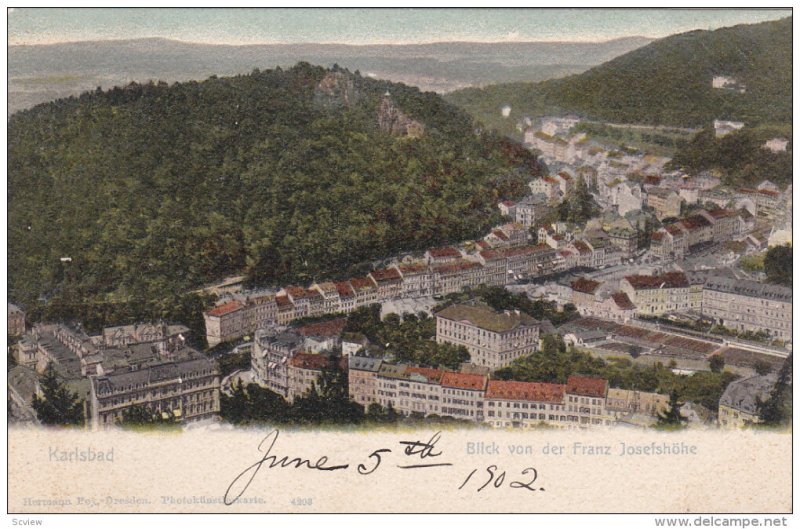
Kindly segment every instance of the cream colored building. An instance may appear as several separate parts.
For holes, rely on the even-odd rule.
[[[323,372],[331,367],[331,358],[324,354],[296,353],[292,357],[288,362],[288,390],[287,401],[292,402],[297,398],[306,395],[314,385],[319,389],[318,384],[319,377]]]
[[[636,313],[643,315],[659,315],[674,311],[684,311],[689,308],[690,292],[690,286],[686,275],[680,272],[669,272],[658,276],[645,276],[641,275],[627,276],[620,281],[620,290],[626,294],[630,300],[636,307]]]
[[[537,350],[539,339],[539,322],[526,314],[515,312],[497,312],[482,304],[456,304],[446,308],[436,314],[436,342],[465,346],[470,354],[470,361],[474,364],[496,369],[506,366],[519,357],[531,354]]]
[[[635,414],[644,414],[655,416],[666,411],[669,406],[669,397],[663,394],[614,388],[609,388],[607,396],[606,408],[609,413],[618,416],[634,413]]]
[[[378,397],[378,386],[377,377],[382,363],[382,359],[354,356],[348,356],[348,382],[350,399],[366,408],[371,404],[379,402]]]
[[[91,376],[91,390],[90,421],[92,429],[100,429],[115,425],[122,418],[125,411],[136,405],[144,407],[166,418],[171,416],[180,422],[194,421],[211,418],[218,414],[220,409],[220,378],[216,362],[198,353],[182,360],[155,364],[129,371],[118,372],[105,376]]]
[[[789,342],[792,338],[792,289],[778,285],[764,284],[753,281],[735,279],[724,277],[714,277],[707,280],[703,288],[702,313],[726,327],[739,331],[767,331],[772,337]]]

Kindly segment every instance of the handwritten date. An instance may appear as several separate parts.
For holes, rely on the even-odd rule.
[[[351,466],[349,462],[330,463],[328,455],[312,460],[307,458],[276,454],[275,446],[279,436],[279,430],[273,430],[266,435],[258,446],[259,458],[237,475],[229,485],[224,496],[226,506],[235,503],[250,486],[258,474],[268,469],[283,468],[305,469],[326,472],[346,471]],[[354,467],[358,474],[365,476],[375,473],[391,455],[395,458],[393,468],[407,470],[454,466],[452,462],[443,462],[439,459],[443,453],[436,445],[441,438],[441,432],[437,432],[428,440],[399,441],[400,448],[378,448]],[[485,470],[488,477],[476,477],[475,486],[479,478],[487,480],[477,488],[477,493],[491,486],[498,489],[506,483],[508,487],[533,491],[544,491],[543,487],[533,486],[539,476],[535,468],[529,467],[522,470],[520,479],[506,481],[507,471],[500,471],[496,465],[489,465]],[[467,477],[458,489],[463,489],[478,472],[477,467]],[[302,505],[311,505],[310,501]]]

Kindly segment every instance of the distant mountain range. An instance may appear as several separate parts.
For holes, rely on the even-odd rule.
[[[196,44],[162,39],[147,39],[66,43],[47,45],[17,45],[8,47],[9,91],[9,111],[14,112],[34,105],[101,87],[106,88],[151,80],[175,81],[202,80],[214,75],[223,76],[249,72],[256,68],[290,67],[300,61],[327,66],[338,65],[369,76],[417,86],[426,91],[446,92],[466,87],[517,81],[539,81],[578,73],[649,43],[652,39],[632,37],[597,43],[560,42],[492,43],[455,42],[412,45],[380,45],[358,46],[329,44],[225,45]]]
[[[792,21],[791,17],[780,20],[750,25],[742,25],[710,31],[693,31],[664,38],[629,52],[580,74],[536,83],[515,83],[460,90],[447,95],[448,100],[462,107],[484,123],[508,133],[522,116],[534,117],[554,113],[576,113],[585,117],[609,122],[694,127],[709,126],[714,119],[736,120],[751,124],[790,124],[792,119]],[[500,108],[509,104],[512,109],[509,118],[501,117]],[[714,87],[712,82],[716,77],[721,87]]]

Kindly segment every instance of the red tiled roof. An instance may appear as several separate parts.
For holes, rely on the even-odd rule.
[[[711,223],[706,218],[701,215],[693,215],[682,220],[681,223],[685,228],[689,230],[701,228],[711,226]]]
[[[323,297],[321,293],[315,289],[307,289],[306,292],[306,298],[307,298],[312,302],[321,302],[323,301]]]
[[[354,295],[353,289],[349,283],[345,281],[346,282],[336,282],[335,285],[338,293],[340,297],[353,297]]]
[[[401,276],[398,270],[391,268],[386,269],[379,269],[373,270],[370,274],[376,283],[387,282],[394,282],[401,281]]]
[[[485,250],[478,253],[484,260],[489,261],[503,258],[498,251],[492,250]]]
[[[612,298],[618,307],[623,310],[631,310],[635,309],[635,305],[631,301],[627,294],[622,292],[617,292],[612,294]]]
[[[423,273],[427,271],[427,265],[423,263],[417,263],[413,264],[407,264],[399,265],[400,272],[404,275],[411,275]]]
[[[580,292],[590,294],[594,294],[594,293],[600,285],[601,283],[584,277],[580,277],[572,283],[572,290]]]
[[[771,197],[775,198],[780,196],[780,192],[770,191],[765,189],[761,190],[749,188],[740,188],[738,191],[742,193],[751,194],[760,194]]]
[[[330,367],[330,360],[327,355],[303,353],[296,353],[289,362],[292,367],[305,369],[318,370],[326,369]]]
[[[557,175],[566,181],[571,181],[572,179],[571,175],[570,175],[567,173],[562,171]]]
[[[487,379],[484,375],[479,375],[451,372],[445,372],[441,378],[441,386],[446,387],[474,390],[485,390]]]
[[[336,318],[336,319],[320,322],[305,325],[296,329],[298,333],[303,336],[337,337],[341,335],[346,323],[346,318]]]
[[[292,302],[289,300],[288,296],[283,295],[285,296],[276,296],[275,300],[277,305],[278,309],[285,309],[293,306]]]
[[[507,235],[501,231],[499,230],[492,230],[492,235],[493,235],[504,241],[508,241],[509,239]]]
[[[654,175],[646,175],[645,178],[644,182],[647,184],[655,185],[659,185],[661,181],[661,180],[658,176]]]
[[[606,394],[607,381],[599,378],[579,376],[570,376],[567,381],[566,388],[566,392],[570,394],[600,398],[604,398]]]
[[[486,249],[490,248],[490,245],[485,241],[481,240],[476,242],[476,246],[480,247],[481,248]]]
[[[284,288],[285,292],[293,298],[304,298],[309,294],[305,288],[298,286],[291,285]]]
[[[736,212],[732,210],[720,208],[715,208],[717,209],[707,210],[707,213],[714,218],[717,219],[735,216]]]
[[[353,289],[353,290],[357,291],[371,289],[375,289],[376,287],[374,282],[370,278],[367,277],[363,278],[354,278],[350,280],[350,283]]]
[[[461,271],[473,269],[483,267],[480,263],[470,261],[462,260],[461,261],[451,262],[433,266],[432,270],[437,273],[448,273]]]
[[[508,207],[510,207],[514,206],[515,203],[513,201],[509,200],[505,200],[501,202],[503,203],[502,204]]]
[[[660,241],[663,239],[664,235],[664,233],[662,232],[653,232],[651,236],[651,239],[654,241]]]
[[[243,305],[238,301],[234,300],[221,305],[215,307],[206,313],[211,316],[223,316],[230,313],[234,312],[240,309]]]
[[[561,384],[556,384],[536,382],[525,382],[494,380],[489,380],[484,398],[502,399],[507,400],[517,400],[543,402],[562,403],[565,389],[565,385]]]
[[[553,178],[549,176],[546,176],[542,179],[546,182],[552,184],[558,184],[558,182]]]
[[[439,382],[443,375],[444,371],[438,369],[419,367],[411,366],[406,367],[406,374],[417,374],[423,376],[432,382]]]
[[[685,288],[689,286],[688,280],[685,274],[681,272],[671,272],[658,276],[651,276],[639,275],[625,276],[625,278],[635,290],[665,288]]]
[[[591,253],[592,252],[588,245],[581,241],[575,241],[574,240],[573,245],[581,254]]]
[[[440,248],[432,248],[428,250],[428,254],[432,257],[436,258],[447,257],[459,257],[461,256],[460,252],[456,249],[451,247],[444,247]]]
[[[539,244],[535,245],[529,245],[503,249],[499,251],[501,256],[506,257],[511,257],[519,255],[526,255],[538,253],[547,250],[551,250],[551,248],[544,244]]]
[[[684,232],[683,231],[680,226],[676,225],[678,224],[676,223],[672,224],[669,224],[665,226],[666,231],[673,235],[673,236],[682,234]]]

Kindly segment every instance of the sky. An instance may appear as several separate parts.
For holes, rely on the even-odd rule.
[[[252,9],[63,8],[55,9],[33,8],[13,8],[8,11],[8,44],[47,44],[59,42],[159,37],[191,42],[222,44],[317,43],[340,43],[357,45],[394,43],[402,44],[452,41],[501,42],[544,41],[602,41],[631,36],[661,37],[695,29],[712,29],[744,23],[754,23],[791,16],[790,9],[772,10],[721,9],[706,10],[674,9],[365,9]]]

